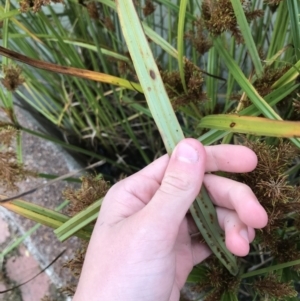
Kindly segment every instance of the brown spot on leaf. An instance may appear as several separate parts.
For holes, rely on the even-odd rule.
[[[156,75],[154,71],[152,70],[150,70],[150,76],[154,81],[156,79]]]

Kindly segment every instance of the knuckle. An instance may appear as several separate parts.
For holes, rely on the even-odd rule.
[[[243,183],[241,183],[240,188],[240,192],[245,193],[252,193],[252,192],[251,188],[247,185]]]
[[[231,189],[230,194],[234,196],[235,195],[240,195],[240,196],[242,195],[253,194],[253,193],[250,187],[247,185],[243,183],[239,183],[239,185],[238,185],[233,189]]]
[[[181,191],[183,192],[188,191],[190,190],[192,186],[192,182],[188,177],[184,177],[180,176],[177,174],[166,174],[164,178],[161,185],[160,190],[165,193],[170,195],[174,195]]]

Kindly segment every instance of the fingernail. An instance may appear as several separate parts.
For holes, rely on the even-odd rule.
[[[177,159],[177,160],[188,163],[195,163],[198,161],[199,157],[198,153],[193,147],[186,143],[182,143],[180,144],[179,144],[175,151],[175,155]]]
[[[249,244],[248,230],[244,229],[242,229],[239,233],[241,237],[243,237]]]

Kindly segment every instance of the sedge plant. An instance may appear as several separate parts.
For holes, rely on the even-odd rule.
[[[299,229],[300,194],[299,189],[300,104],[299,91],[300,49],[299,20],[300,6],[297,0],[282,1],[278,0],[257,1],[235,0],[173,0],[117,1],[105,0],[56,3],[49,6],[49,1],[34,1],[22,0],[16,3],[8,1],[0,7],[2,24],[2,84],[7,89],[0,92],[2,106],[10,120],[4,124],[18,130],[17,147],[18,160],[21,164],[21,132],[25,131],[54,142],[94,160],[103,159],[119,171],[110,177],[114,180],[122,173],[129,174],[141,168],[166,150],[170,154],[175,145],[185,136],[197,138],[205,145],[216,143],[242,143],[255,150],[259,159],[258,168],[253,172],[235,177],[251,187],[269,214],[269,225],[257,235],[248,257],[239,260],[227,252],[223,241],[223,235],[214,219],[205,219],[215,211],[204,188],[192,207],[191,212],[200,231],[216,255],[192,270],[188,281],[201,298],[207,300],[238,300],[269,299],[296,300],[295,284],[298,280],[298,266],[300,262]],[[102,179],[83,178],[81,191],[65,192],[66,198],[76,202],[81,201],[83,206],[74,206],[68,217],[19,199],[2,204],[7,208],[53,228],[59,239],[64,240],[75,234],[88,241],[106,189],[106,182]],[[31,110],[41,114],[64,134],[62,139],[23,128],[15,118],[12,92]],[[95,191],[95,182],[104,189],[91,195],[84,191]],[[134,162],[130,160],[134,153],[140,159]],[[157,139],[158,130],[162,135],[162,140]]]

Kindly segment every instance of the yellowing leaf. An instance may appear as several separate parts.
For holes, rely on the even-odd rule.
[[[215,129],[233,132],[249,134],[261,136],[283,137],[288,138],[293,138],[300,137],[300,122],[291,121],[275,120],[259,117],[219,114],[221,115],[210,115],[202,118],[198,126],[202,128],[206,128]]]

